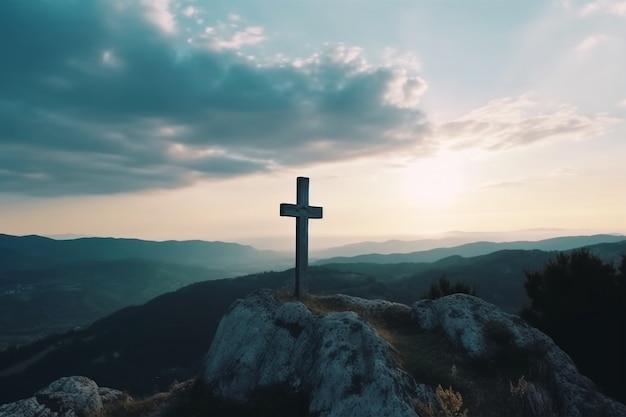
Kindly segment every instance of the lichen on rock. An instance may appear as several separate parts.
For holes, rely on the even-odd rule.
[[[280,302],[270,290],[261,290],[236,303],[221,321],[209,352],[204,362],[203,379],[211,395],[228,400],[246,403],[254,396],[255,391],[275,385],[287,386],[295,393],[305,393],[308,400],[308,413],[318,416],[416,416],[412,403],[418,395],[427,396],[430,390],[424,387],[418,388],[414,380],[393,359],[393,348],[377,334],[375,330],[356,313],[348,311],[316,315],[299,301]],[[422,398],[426,403],[431,398]]]
[[[527,355],[534,366],[540,365],[541,377],[549,386],[535,390],[536,403],[547,403],[545,391],[549,390],[558,415],[571,416],[585,416],[596,415],[619,416],[626,415],[626,406],[601,394],[590,379],[580,374],[571,358],[557,346],[551,338],[516,316],[506,313],[494,305],[474,296],[463,294],[454,294],[434,300],[422,300],[413,304],[411,315],[413,321],[423,330],[442,331],[451,342],[466,353],[470,358],[486,361],[493,361],[504,352],[516,352],[517,357]],[[499,363],[501,367],[507,364]]]
[[[99,412],[103,408],[103,404],[121,398],[124,394],[119,391],[108,388],[101,388],[92,380],[83,376],[73,376],[60,378],[36,393],[33,397],[0,406],[0,417],[81,417]]]

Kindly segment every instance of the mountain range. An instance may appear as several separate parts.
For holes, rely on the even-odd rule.
[[[270,251],[261,251],[249,246],[226,242],[178,241],[155,242],[135,239],[83,238],[68,240],[57,240],[36,236],[19,237],[0,234],[0,350],[12,345],[25,344],[50,334],[81,327],[127,306],[142,304],[159,295],[199,281],[240,276],[253,272],[285,269],[292,265],[292,254]],[[504,243],[482,242],[407,254],[381,255],[362,255],[351,258],[333,258],[315,262],[328,265],[337,270],[354,271],[386,281],[409,278],[411,287],[419,283],[417,290],[423,291],[430,281],[446,273],[451,279],[468,281],[474,284],[479,275],[483,281],[492,276],[492,288],[515,285],[515,291],[503,292],[517,294],[517,300],[508,295],[505,311],[515,311],[525,302],[521,285],[522,268],[533,262],[524,256],[518,258],[508,257],[502,268],[495,267],[493,261],[477,259],[468,262],[459,256],[473,256],[505,249],[524,248],[555,250],[623,239],[623,236],[597,235],[568,237],[532,242],[516,242]],[[479,265],[485,265],[479,273],[467,273],[468,269],[476,271]],[[499,297],[486,295],[487,299],[497,303]],[[545,261],[546,257],[539,253],[536,258]],[[390,263],[381,268],[375,263]],[[515,269],[508,266],[511,262],[516,264]],[[397,286],[406,285],[401,282],[393,282]],[[386,242],[394,247],[397,242]]]
[[[211,343],[219,321],[234,301],[260,288],[270,288],[289,293],[293,287],[294,270],[290,269],[282,272],[266,272],[235,278],[197,282],[158,296],[143,304],[126,307],[79,329],[72,329],[62,334],[51,335],[27,345],[9,347],[0,353],[0,403],[12,401],[26,396],[61,376],[72,375],[85,375],[104,385],[126,390],[134,395],[141,395],[169,388],[170,383],[193,377],[197,372],[203,357]],[[451,281],[462,280],[475,286],[481,297],[508,311],[515,312],[528,301],[523,289],[524,270],[541,268],[548,260],[553,259],[556,253],[537,250],[504,250],[472,258],[454,256],[431,263],[379,264],[354,263],[329,265],[309,268],[308,289],[315,294],[345,294],[372,299],[383,299],[409,304],[421,298],[434,280],[445,274]],[[620,242],[591,245],[589,250],[608,261],[617,260],[626,250],[626,240]],[[57,304],[70,304],[77,296],[60,299]],[[133,280],[135,273],[130,272],[120,283]],[[106,279],[101,277],[90,280],[94,283]],[[198,279],[203,270],[197,270]]]
[[[192,265],[209,268],[229,276],[235,276],[270,268],[285,267],[289,264],[289,255],[280,252],[259,250],[250,246],[225,242],[210,242],[197,240],[185,241],[165,241],[161,242],[132,239],[91,237],[67,240],[57,240],[35,235],[17,237],[0,233],[0,271],[39,268],[78,262],[95,261],[109,261],[123,259],[142,259],[161,262]]]
[[[351,252],[360,251],[359,255],[326,257],[318,255],[318,259],[312,263],[317,264],[342,263],[394,263],[417,262],[433,262],[451,256],[459,256],[470,257],[483,255],[500,250],[529,250],[560,251],[603,243],[613,243],[626,240],[626,236],[607,234],[600,235],[559,237],[535,241],[523,241],[503,242],[481,241],[455,245],[451,244],[462,239],[460,236],[443,240],[431,240],[402,241],[394,240],[383,242],[365,242],[338,248],[335,252],[339,253],[343,251]],[[445,247],[441,246],[432,248],[436,243],[453,245]],[[432,249],[408,250],[417,247],[423,248],[431,247]],[[395,250],[399,252],[391,252]]]
[[[83,326],[124,307],[143,303],[159,295],[198,281],[239,276],[260,270],[288,268],[292,263],[288,255],[278,252],[258,250],[252,247],[234,243],[193,241],[177,241],[155,242],[136,239],[84,238],[69,240],[57,240],[39,236],[26,236],[20,237],[0,234],[0,350],[11,345],[27,343],[49,334]]]

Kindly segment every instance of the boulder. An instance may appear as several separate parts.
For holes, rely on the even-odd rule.
[[[83,417],[102,410],[104,403],[116,400],[124,396],[123,392],[107,388],[101,388],[92,380],[83,376],[72,376],[58,379],[45,388],[39,391],[32,397],[12,403],[0,405],[0,417]]]
[[[404,304],[378,299],[364,299],[357,297],[341,294],[334,294],[336,295],[315,296],[316,299],[325,304],[333,305],[339,310],[349,310],[354,311],[364,318],[369,319],[379,319],[384,316],[388,317],[391,315],[407,315],[411,312],[411,308]]]
[[[307,413],[318,416],[416,416],[413,405],[417,398],[426,403],[433,399],[433,391],[424,386],[420,386],[394,361],[394,348],[385,341],[356,313],[349,311],[318,315],[313,313],[301,302],[280,302],[270,290],[260,290],[235,303],[221,321],[204,362],[202,377],[209,393],[218,398],[246,405],[261,392],[271,392],[272,386],[306,399]],[[364,305],[355,307],[373,310],[384,308],[386,303],[372,303],[364,300]],[[343,301],[352,305],[359,304],[358,299],[345,297]]]
[[[498,366],[506,366],[514,360],[518,361],[526,359],[546,383],[547,387],[539,387],[535,394],[535,403],[530,405],[537,415],[542,415],[541,410],[553,409],[557,415],[574,416],[602,415],[607,416],[626,416],[626,406],[601,394],[590,379],[580,374],[571,358],[557,346],[551,338],[518,317],[504,312],[496,306],[476,297],[464,294],[454,294],[434,300],[422,300],[413,304],[411,315],[413,321],[424,330],[441,331],[456,346],[466,352],[469,357],[485,364],[494,364]]]

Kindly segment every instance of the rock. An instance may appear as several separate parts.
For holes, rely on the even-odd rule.
[[[103,404],[111,403],[117,401],[126,397],[126,394],[118,390],[110,388],[102,387],[98,387],[98,393],[100,397]]]
[[[495,363],[499,366],[504,366],[507,357],[502,354],[514,352],[517,359],[526,357],[548,383],[548,387],[537,387],[532,393],[535,399],[529,408],[537,408],[536,414],[541,415],[541,411],[554,406],[558,415],[573,416],[603,415],[608,416],[626,416],[626,406],[601,394],[590,379],[580,374],[571,358],[556,345],[551,338],[534,328],[518,317],[504,312],[494,305],[479,298],[464,294],[454,294],[434,300],[423,300],[413,303],[411,317],[423,330],[442,331],[453,344],[464,351],[472,358],[487,363]],[[547,395],[546,390],[550,391],[553,405]]]
[[[107,388],[99,388],[95,382],[83,376],[73,376],[58,379],[45,388],[37,392],[33,397],[0,406],[0,417],[82,417],[102,410],[103,404],[117,399],[125,395],[122,392]]]
[[[356,312],[361,316],[365,318],[378,319],[384,315],[388,317],[391,313],[401,315],[409,313],[411,309],[409,306],[402,304],[379,299],[370,300],[342,294],[335,295],[321,296],[316,296],[317,299],[327,304],[333,305],[339,309],[344,310],[352,310]]]
[[[315,315],[301,302],[279,302],[270,290],[261,290],[234,304],[221,321],[210,349],[205,359],[202,377],[210,394],[219,398],[244,404],[249,403],[256,393],[265,391],[273,387],[285,387],[288,391],[305,395],[308,399],[308,414],[319,416],[416,416],[412,400],[421,398],[425,403],[432,399],[432,389],[419,385],[393,360],[393,348],[377,335],[375,330],[352,311]],[[356,303],[357,299],[345,298],[345,302]]]

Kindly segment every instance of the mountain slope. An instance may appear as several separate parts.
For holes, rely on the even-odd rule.
[[[425,294],[433,281],[444,275],[452,282],[464,282],[474,286],[482,298],[498,306],[508,313],[517,313],[528,301],[523,285],[525,279],[524,270],[541,269],[547,261],[555,257],[557,251],[525,250],[502,250],[485,255],[470,257],[452,256],[435,262],[386,264],[376,263],[334,263],[322,265],[332,269],[370,275],[392,286],[397,297],[393,300],[410,304],[412,298]],[[589,250],[607,262],[618,262],[622,255],[626,254],[626,239],[615,243],[606,243],[588,246]]]
[[[172,291],[194,282],[227,277],[227,272],[194,266],[181,265],[138,259],[123,259],[107,261],[93,261],[51,266],[45,268],[17,270],[0,272],[0,350],[10,345],[26,343],[54,332],[62,332],[78,326],[83,326],[124,307],[143,303],[161,294]]]
[[[293,262],[290,256],[277,252],[257,250],[251,247],[233,243],[194,241],[182,241],[154,242],[135,239],[85,238],[70,240],[56,240],[38,236],[26,236],[20,237],[0,234],[0,351],[10,345],[27,343],[55,332],[62,332],[77,326],[82,326],[124,307],[143,303],[158,295],[198,281],[239,276],[261,270],[289,268]]]
[[[24,397],[64,375],[84,375],[104,386],[114,386],[138,395],[165,389],[175,380],[184,380],[196,374],[203,356],[208,350],[219,321],[233,301],[259,288],[281,288],[293,284],[294,270],[277,273],[264,273],[240,278],[209,281],[194,284],[160,296],[141,306],[128,307],[94,323],[86,329],[49,337],[29,345],[0,352],[0,403],[8,402]],[[362,297],[384,298],[390,296],[389,288],[372,278],[350,273],[340,273],[321,268],[310,268],[310,290],[319,293],[339,291]]]

